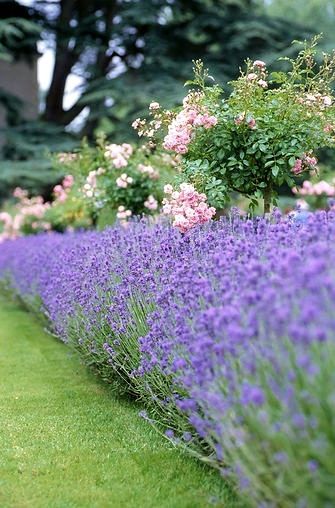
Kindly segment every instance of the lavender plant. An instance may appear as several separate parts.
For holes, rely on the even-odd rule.
[[[334,348],[335,249],[334,245],[335,217],[333,212],[311,214],[304,224],[281,216],[276,212],[271,221],[263,219],[241,220],[234,211],[229,220],[222,220],[182,235],[176,230],[163,224],[149,225],[143,221],[130,223],[127,229],[117,227],[101,232],[41,235],[2,243],[0,253],[0,274],[10,274],[11,287],[29,303],[37,294],[56,334],[75,345],[87,363],[96,367],[106,380],[122,379],[124,388],[141,398],[148,412],[142,416],[164,426],[167,438],[200,456],[237,484],[247,504],[254,506],[289,508],[304,506],[315,508],[332,506],[335,498],[334,483]]]

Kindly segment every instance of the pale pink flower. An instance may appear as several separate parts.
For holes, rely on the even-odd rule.
[[[13,197],[14,197],[20,200],[27,198],[28,194],[29,193],[25,190],[19,187],[16,187],[13,192]]]
[[[235,117],[234,122],[237,125],[239,125],[244,121],[245,117],[245,112],[244,112],[242,113],[241,113]]]
[[[157,201],[154,197],[155,196],[149,195],[146,201],[144,202],[144,206],[150,210],[157,210],[158,206],[158,202]]]
[[[11,224],[12,222],[12,218],[10,214],[6,212],[0,212],[0,221],[4,223],[5,224]]]
[[[65,202],[67,198],[67,193],[63,186],[61,185],[56,185],[53,190],[53,192],[55,197],[55,201],[60,202]]]
[[[256,120],[253,118],[251,118],[247,123],[248,127],[251,129],[255,129],[256,127]]]
[[[165,149],[175,151],[176,153],[183,154],[187,153],[189,145],[192,139],[194,132],[194,128],[201,127],[208,129],[217,124],[217,119],[214,115],[209,115],[207,111],[202,107],[198,105],[191,105],[187,96],[183,102],[183,108],[172,121],[168,128],[168,133],[164,139],[163,146]]]
[[[317,158],[311,155],[304,153],[301,157],[301,158],[296,159],[295,163],[292,169],[291,170],[295,175],[299,175],[301,173],[305,171],[311,171],[316,172],[317,170]]]
[[[116,180],[116,185],[120,188],[127,188],[128,184],[126,180],[125,180],[120,177],[119,176]]]
[[[123,206],[122,205],[118,207],[118,210],[116,215],[118,219],[119,219],[121,224],[125,225],[132,214],[131,210],[127,209]]]
[[[69,174],[64,177],[62,184],[65,189],[69,189],[73,186],[74,182],[74,178],[73,176]]]
[[[135,130],[137,130],[141,123],[141,119],[139,118],[138,118],[134,120],[131,125]]]
[[[106,145],[104,154],[107,159],[111,160],[112,164],[118,169],[127,166],[129,157],[133,154],[133,149],[131,145],[126,143],[121,144],[123,145],[112,144]]]
[[[138,171],[143,174],[148,176],[151,179],[158,179],[159,177],[159,172],[154,168],[150,165],[139,164],[138,167]]]
[[[249,73],[247,76],[247,78],[249,81],[253,81],[257,79],[258,77],[258,75],[257,74],[252,72],[253,73]]]
[[[319,196],[324,195],[328,197],[335,197],[335,187],[327,182],[322,180],[314,184],[306,179],[303,183],[301,188],[294,191],[294,193],[303,196]]]
[[[332,105],[332,98],[328,96],[324,96],[323,98],[323,102],[326,107],[328,107]]]
[[[305,162],[310,166],[316,166],[318,161],[317,161],[316,157],[306,155],[305,158]]]
[[[207,129],[211,128],[217,124],[217,119],[214,115],[210,116],[207,114],[200,114],[199,116],[198,114],[194,120],[193,125],[197,127],[202,126]]]
[[[193,185],[186,182],[184,182],[180,184],[180,190],[187,193],[193,193],[194,191],[194,187]]]
[[[266,63],[263,61],[259,60],[255,60],[253,63],[253,66],[257,67],[261,69],[264,69],[266,67]]]
[[[172,194],[173,190],[173,188],[171,184],[166,184],[164,187],[164,193],[167,194]]]
[[[257,82],[263,89],[264,87],[264,89],[268,87],[268,83],[265,80],[261,79]]]
[[[95,170],[91,170],[93,171],[90,171],[86,179],[86,181],[92,188],[96,188],[97,184],[97,180],[96,175],[97,177],[97,172]]]
[[[158,110],[160,108],[160,104],[157,102],[151,102],[149,106],[149,110]]]
[[[127,159],[121,155],[117,155],[113,160],[113,164],[115,168],[119,169],[127,166],[128,164]]]
[[[123,152],[125,156],[130,157],[133,153],[133,146],[128,143],[124,143],[120,146],[122,146]]]
[[[204,194],[200,194],[195,190],[194,186],[188,183],[182,183],[180,186],[180,191],[175,191],[171,192],[172,188],[168,188],[168,193],[170,197],[163,200],[163,213],[173,218],[173,226],[178,228],[180,232],[184,233],[199,224],[203,224],[209,220],[215,215],[216,211],[213,207],[209,207],[206,201],[206,197]]]
[[[164,214],[169,215],[171,215],[172,211],[172,207],[169,203],[165,203],[163,206],[162,210]]]
[[[128,184],[134,183],[133,182],[133,178],[128,176],[126,173],[122,173],[121,176],[116,179],[116,183],[118,187],[123,188],[127,188]]]
[[[302,161],[301,159],[296,159],[296,160],[293,167],[291,171],[296,175],[300,174],[303,170]]]
[[[68,164],[74,161],[78,158],[78,154],[69,152],[68,153],[64,152],[57,154],[58,161],[65,164]]]

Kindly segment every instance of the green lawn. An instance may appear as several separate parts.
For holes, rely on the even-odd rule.
[[[87,371],[63,344],[45,333],[38,322],[15,304],[0,298],[0,309],[0,508],[29,508],[112,507],[133,508],[196,508],[213,506],[231,508],[236,506],[217,473],[202,466],[190,457],[175,449],[138,416],[139,407],[133,402],[119,399]]]

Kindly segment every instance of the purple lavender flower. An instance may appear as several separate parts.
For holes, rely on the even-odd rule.
[[[9,277],[11,287],[30,305],[42,309],[53,329],[63,341],[72,343],[88,363],[96,366],[106,380],[125,380],[126,389],[142,397],[161,419],[164,428],[174,429],[175,440],[190,431],[189,445],[221,467],[223,462],[234,477],[238,475],[252,503],[286,507],[297,506],[301,495],[295,487],[297,482],[312,507],[331,505],[335,497],[335,487],[328,480],[334,476],[334,422],[335,320],[335,213],[318,212],[299,222],[275,215],[271,220],[231,218],[183,234],[163,224],[149,225],[143,221],[131,223],[127,229],[117,227],[98,232],[38,235],[0,244],[0,277],[4,280]],[[318,488],[310,481],[309,456],[318,464]],[[277,458],[278,449],[287,457],[285,463]]]

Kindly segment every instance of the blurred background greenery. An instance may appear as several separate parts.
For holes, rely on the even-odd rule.
[[[159,100],[166,108],[178,104],[184,94],[183,84],[191,73],[192,59],[201,58],[217,81],[225,82],[237,76],[239,68],[247,57],[264,59],[272,70],[279,54],[292,55],[291,40],[307,38],[315,33],[323,32],[322,48],[329,50],[335,47],[335,5],[334,0],[26,0],[0,0],[0,114],[0,199],[4,199],[17,184],[35,194],[41,193],[47,198],[52,186],[60,179],[60,175],[51,170],[50,153],[70,150],[77,147],[84,135],[91,141],[99,131],[104,131],[111,142],[136,141],[136,134],[130,124],[136,117],[146,114],[148,105],[153,100]],[[31,98],[15,94],[15,83],[25,85],[26,75],[22,71],[31,73],[30,95],[36,93],[36,103],[25,105]],[[323,153],[322,160],[329,169],[334,166],[334,155]],[[8,81],[11,69],[15,69],[15,78]],[[40,84],[37,90],[37,68]]]

